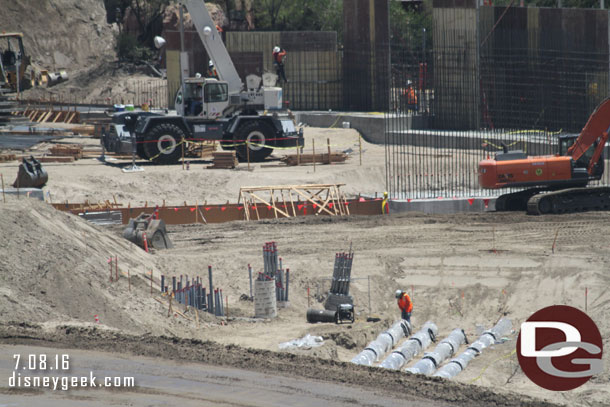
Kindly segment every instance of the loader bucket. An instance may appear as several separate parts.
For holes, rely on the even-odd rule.
[[[144,248],[144,236],[145,234],[148,246],[157,249],[166,249],[173,248],[173,245],[167,233],[164,221],[152,219],[151,215],[143,213],[134,219],[130,219],[128,225],[123,232],[123,236],[128,240],[143,248]]]
[[[31,156],[29,159],[23,158],[22,162],[19,167],[17,178],[13,184],[13,187],[18,188],[42,188],[48,180],[48,175],[46,171],[38,160]]]
[[[148,240],[148,244],[157,249],[169,249],[174,247],[167,233],[164,221],[162,220],[151,220],[148,225],[148,227],[146,230],[146,235]]]

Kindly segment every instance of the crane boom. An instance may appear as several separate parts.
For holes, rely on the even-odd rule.
[[[220,79],[227,82],[229,94],[239,94],[243,88],[243,83],[234,65],[218,31],[205,5],[205,2],[201,0],[181,0],[181,2],[187,9],[202,42],[208,54],[215,66]]]

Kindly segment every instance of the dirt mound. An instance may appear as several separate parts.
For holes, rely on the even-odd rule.
[[[23,32],[26,51],[37,64],[50,70],[64,68],[71,74],[82,70],[96,67],[100,62],[114,57],[114,37],[117,27],[106,22],[106,11],[102,0],[56,0],[52,1],[26,0],[3,2],[0,17],[0,29],[8,32],[12,31]]]
[[[3,237],[0,242],[0,321],[9,321],[61,323],[94,324],[96,314],[102,325],[132,332],[145,332],[153,330],[168,334],[183,333],[179,318],[166,318],[156,321],[166,308],[150,297],[150,280],[147,272],[155,270],[155,293],[158,294],[159,274],[152,256],[126,240],[88,223],[75,216],[64,214],[37,200],[7,196],[7,203],[2,205],[2,215],[0,225]],[[108,260],[110,256],[118,256],[118,267],[119,281],[110,283]],[[131,276],[131,292],[128,286],[127,271]]]

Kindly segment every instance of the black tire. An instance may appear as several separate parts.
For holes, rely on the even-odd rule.
[[[178,162],[182,155],[182,148],[180,144],[185,138],[185,134],[179,126],[169,123],[163,123],[155,126],[145,135],[145,142],[143,148],[146,158],[157,164],[173,164]]]
[[[272,153],[273,149],[265,146],[269,145],[267,140],[275,138],[275,134],[270,125],[260,120],[249,121],[241,125],[234,134],[234,141],[236,153],[238,157],[241,161],[247,161],[248,157],[247,147],[245,143],[247,141],[254,144],[249,144],[249,160],[252,162],[262,161]]]

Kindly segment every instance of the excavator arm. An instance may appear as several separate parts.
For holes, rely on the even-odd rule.
[[[610,97],[602,102],[590,116],[589,119],[583,128],[579,136],[571,147],[567,150],[567,155],[572,157],[573,161],[578,161],[581,157],[596,141],[598,143],[595,151],[588,165],[588,172],[592,175],[593,168],[599,159],[604,148],[608,137],[608,133],[610,129]]]
[[[594,169],[595,166],[602,155],[603,150],[608,138],[608,129],[603,132],[601,137],[599,138],[599,142],[590,161],[588,166],[587,171],[589,175],[593,175]]]

